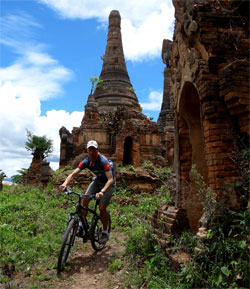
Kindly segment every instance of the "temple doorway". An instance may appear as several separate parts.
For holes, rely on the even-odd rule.
[[[190,82],[186,82],[182,90],[182,91],[179,103],[178,120],[179,142],[179,151],[180,173],[181,201],[182,205],[187,211],[191,231],[197,231],[198,222],[202,214],[203,209],[198,194],[199,189],[195,183],[194,177],[191,173],[191,168],[195,165],[197,173],[200,174],[205,182],[207,181],[207,175],[208,175],[204,149],[205,145],[200,113],[201,111],[200,101],[198,92],[194,85]]]
[[[133,156],[132,152],[133,142],[132,137],[129,136],[125,138],[124,145],[124,150],[123,161],[123,165],[133,165]]]

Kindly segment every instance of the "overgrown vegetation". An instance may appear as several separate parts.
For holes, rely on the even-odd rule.
[[[91,90],[90,94],[93,94],[97,88],[103,86],[103,80],[100,79],[96,76],[92,77],[89,77],[89,79],[91,83]]]
[[[39,269],[42,264],[46,263],[49,269],[53,269],[54,265],[54,259],[59,249],[60,241],[64,226],[65,219],[65,215],[59,204],[63,204],[63,198],[51,192],[45,192],[40,188],[33,188],[19,185],[18,187],[5,187],[3,191],[0,195],[0,223],[1,247],[0,262],[1,266],[0,277],[0,282],[7,282],[9,278],[14,272],[23,271],[28,275],[35,264],[35,269]]]
[[[150,224],[150,217],[156,209],[171,202],[171,197],[168,188],[168,181],[171,177],[171,171],[156,167],[147,161],[144,166],[149,172],[160,177],[163,183],[162,187],[152,194],[143,193],[135,195],[125,182],[117,186],[112,202],[109,208],[112,218],[112,231],[124,233],[128,236],[125,243],[126,251],[124,255],[110,261],[108,268],[112,274],[119,272],[123,274],[124,288],[247,288],[249,283],[248,275],[248,244],[247,239],[249,227],[249,211],[235,212],[224,210],[222,214],[210,214],[216,216],[210,219],[210,227],[205,237],[199,240],[188,232],[184,232],[181,237],[177,239],[171,238],[169,245],[173,253],[178,254],[184,250],[191,255],[190,262],[174,267],[171,259],[156,242],[153,230]],[[56,262],[67,217],[73,206],[69,197],[54,190],[53,179],[46,189],[25,186],[9,187],[5,186],[0,195],[0,283],[12,286],[12,276],[18,272],[22,272],[32,280],[32,284],[25,284],[25,288],[41,288],[41,282],[45,282],[45,287],[50,288],[51,284],[57,280],[56,271]],[[207,203],[210,197],[197,174],[197,183]],[[55,172],[56,177],[61,176],[65,170],[59,170]],[[213,212],[214,200],[206,206]]]
[[[23,176],[23,175],[27,173],[28,169],[24,168],[19,169],[21,170],[17,170],[17,172],[18,174],[11,176],[11,180],[15,183],[19,183]]]
[[[188,232],[184,232],[179,238],[170,240],[169,247],[173,253],[181,254],[184,251],[190,254],[190,262],[181,264],[179,268],[173,270],[173,264],[170,256],[165,255],[159,246],[155,242],[153,235],[152,228],[144,223],[132,230],[129,234],[126,254],[131,261],[130,268],[130,276],[134,277],[126,279],[126,288],[249,288],[249,246],[248,241],[249,235],[249,224],[250,210],[245,210],[238,212],[234,212],[226,208],[223,204],[217,203],[215,197],[210,190],[208,190],[202,178],[193,166],[192,172],[195,182],[198,187],[199,195],[204,207],[204,211],[209,223],[209,229],[204,238],[197,239]],[[156,172],[149,162],[144,164],[149,171]]]
[[[4,190],[0,193],[0,234],[1,238],[0,245],[0,283],[7,283],[11,282],[12,276],[18,272],[22,272],[33,280],[33,282],[44,280],[48,282],[57,276],[44,274],[45,269],[56,272],[55,268],[67,217],[75,204],[65,195],[53,189],[54,179],[51,182],[44,191],[41,185],[36,188],[32,187],[19,185],[15,187],[4,186]],[[110,206],[113,230],[127,233],[136,227],[141,225],[141,218],[146,219],[152,214],[156,207],[160,206],[166,199],[163,194],[159,193],[153,196],[141,193],[137,198],[137,203],[131,202],[120,204],[119,200],[130,200],[132,197],[132,192],[125,186],[118,186],[114,195],[114,199],[117,198]],[[110,268],[115,271],[122,267],[123,259],[119,261],[114,261]],[[55,171],[56,178],[71,168]],[[26,286],[25,288],[42,288],[34,283]]]
[[[214,219],[212,224],[206,235],[206,237],[201,239],[197,245],[200,250],[195,254],[193,259],[182,276],[184,281],[191,286],[195,288],[247,288],[249,285],[249,255],[247,243],[247,239],[249,231],[249,223],[248,223],[250,215],[248,211],[237,213],[228,210],[224,210],[221,214]]]
[[[34,158],[38,160],[42,160],[50,154],[53,150],[53,144],[52,140],[48,138],[44,135],[45,136],[38,136],[34,135],[31,131],[27,130],[27,140],[25,144],[26,145],[25,148],[29,151],[31,151],[31,153],[34,157]]]
[[[121,130],[122,128],[122,123],[124,115],[124,107],[118,106],[116,110],[112,111],[105,111],[101,113],[101,120],[104,128],[105,128],[111,139],[111,147],[112,153],[114,153],[116,148],[116,140],[117,136]]]

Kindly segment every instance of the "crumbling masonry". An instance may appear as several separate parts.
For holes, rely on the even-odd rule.
[[[87,103],[85,107],[85,113],[80,127],[74,129],[70,135],[64,127],[60,131],[61,141],[60,168],[70,163],[76,166],[86,153],[86,145],[89,139],[94,139],[99,143],[100,151],[108,157],[112,157],[121,164],[139,166],[142,160],[147,160],[156,161],[162,165],[166,165],[166,155],[165,136],[163,127],[155,122],[148,119],[145,115],[141,113],[141,108],[129,78],[124,57],[120,25],[121,19],[118,11],[114,10],[110,13],[109,20],[109,26],[106,49],[101,73],[94,93],[89,95]]]

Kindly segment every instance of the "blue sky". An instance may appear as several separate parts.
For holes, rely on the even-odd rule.
[[[127,1],[73,0],[0,0],[0,152],[0,167],[9,177],[15,174],[17,170],[29,167],[32,155],[25,150],[26,128],[37,135],[45,135],[53,140],[54,146],[53,154],[48,158],[53,169],[58,168],[60,141],[58,131],[63,125],[71,131],[74,126],[79,126],[84,115],[84,109],[91,86],[89,77],[100,75],[102,64],[101,57],[105,52],[108,23],[108,17],[111,10],[119,10],[122,20],[121,24],[124,53],[130,79],[145,114],[157,121],[161,105],[163,86],[163,75],[164,65],[161,59],[161,49],[163,39],[172,39],[174,22],[174,9],[171,0],[149,0]]]

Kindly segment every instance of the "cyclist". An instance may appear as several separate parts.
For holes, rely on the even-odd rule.
[[[103,155],[99,153],[97,141],[91,139],[87,144],[87,149],[88,155],[85,159],[81,161],[76,169],[69,175],[61,186],[60,186],[62,190],[65,190],[68,185],[80,171],[86,168],[90,169],[96,176],[88,187],[86,193],[86,194],[91,195],[96,195],[96,198],[101,200],[99,206],[101,219],[103,227],[100,239],[100,243],[105,243],[109,240],[108,225],[108,220],[107,206],[109,205],[115,185],[115,179],[113,166],[111,162]],[[83,206],[88,207],[90,199],[84,197],[82,204]],[[87,211],[83,210],[82,214],[85,216],[87,215]],[[81,225],[79,234],[82,235],[83,231]]]

